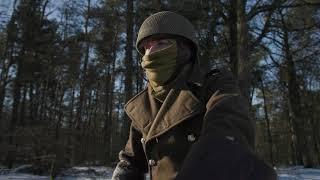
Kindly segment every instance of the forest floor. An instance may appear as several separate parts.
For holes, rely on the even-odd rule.
[[[111,180],[112,173],[113,169],[108,167],[92,167],[74,167],[64,171],[62,175],[55,178],[58,180]],[[298,166],[293,167],[281,168],[277,169],[279,180],[320,180],[320,169],[308,169]],[[12,170],[4,169],[0,169],[0,180],[50,180],[50,176],[40,176],[23,173],[20,172],[28,165],[25,165]]]

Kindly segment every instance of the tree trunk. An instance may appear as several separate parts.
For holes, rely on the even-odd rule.
[[[133,67],[133,59],[132,55],[133,47],[133,1],[131,0],[127,0],[127,14],[126,18],[127,26],[126,33],[127,31],[126,43],[126,47],[125,66],[125,100],[126,102],[131,98],[133,93],[132,91],[133,87],[132,85]],[[124,117],[125,117],[123,123],[123,138],[122,138],[124,142],[128,139],[129,125],[129,118],[126,114]]]
[[[112,77],[110,71],[110,66],[108,66],[107,71],[108,71],[105,82],[106,82],[105,89],[105,98],[104,103],[105,101],[104,116],[104,141],[106,144],[105,163],[108,164],[110,163],[110,158],[109,154],[111,137],[111,119],[109,119],[110,115],[111,113],[112,115],[112,109],[109,105],[109,103],[113,97],[110,92],[114,90],[111,87]]]
[[[70,87],[72,88],[71,99],[69,113],[68,126],[68,130],[70,133],[70,134],[67,139],[68,145],[69,145],[68,147],[70,154],[70,158],[69,160],[70,164],[75,164],[74,160],[75,158],[75,152],[73,148],[75,147],[74,143],[73,141],[75,136],[74,132],[74,128],[73,124],[74,120],[74,109],[75,93],[75,89],[74,87]]]
[[[261,84],[261,88],[263,97],[264,105],[264,112],[266,113],[264,113],[267,126],[267,133],[269,146],[270,160],[272,165],[274,166],[275,164],[273,154],[273,144],[271,130],[270,121],[267,108],[267,100],[265,94],[265,88],[264,83],[262,77],[260,80]]]
[[[162,0],[153,0],[153,4],[156,10],[159,11],[163,10],[164,7],[163,6]]]
[[[2,117],[3,109],[4,101],[6,93],[6,85],[5,81],[7,80],[2,80],[2,82],[0,82],[0,122],[2,121]]]
[[[72,89],[71,99],[70,108],[69,116],[68,127],[70,131],[71,131],[73,127],[73,124],[74,120],[73,122],[74,114],[74,103],[75,99],[74,95],[75,97],[75,91],[73,87]]]
[[[39,100],[38,98],[39,104],[38,109],[37,116],[36,120],[39,122],[41,121],[45,121],[47,116],[47,107],[46,105],[47,97],[49,90],[49,74],[42,74],[44,77],[40,86],[42,87],[39,90],[39,95],[40,93]]]
[[[13,145],[14,144],[13,140],[14,132],[15,131],[18,119],[20,102],[21,96],[21,83],[22,68],[23,70],[21,59],[18,59],[17,62],[17,70],[16,77],[14,81],[13,95],[13,99],[12,112],[11,119],[9,127],[9,145]],[[6,158],[6,164],[7,164],[9,168],[11,168],[14,162],[15,156],[15,151],[13,150],[9,150],[9,151]],[[21,53],[19,57],[23,57]]]
[[[80,88],[79,101],[77,109],[76,117],[75,122],[73,143],[73,156],[72,163],[73,165],[78,164],[81,160],[78,154],[80,145],[81,135],[81,129],[83,110],[83,105],[85,100],[86,86],[87,72],[87,68],[89,59],[90,41],[88,33],[89,19],[91,0],[87,0],[87,5],[85,21],[84,30],[85,30],[84,35],[86,44],[85,51],[83,66],[83,70],[80,70],[81,74],[82,74],[80,78]]]
[[[312,167],[313,164],[310,152],[308,147],[308,138],[307,140],[308,135],[305,130],[304,116],[302,112],[303,110],[301,104],[301,94],[297,78],[296,70],[290,48],[288,30],[285,26],[284,20],[282,18],[283,43],[284,45],[283,50],[285,54],[286,65],[287,67],[288,83],[289,107],[290,115],[292,119],[292,124],[295,132],[296,138],[297,156],[297,160],[300,165],[304,165],[306,167]]]
[[[289,107],[285,109],[285,110],[287,117],[288,122],[289,136],[291,141],[290,142],[290,147],[291,151],[289,152],[291,152],[290,156],[292,163],[291,165],[296,165],[298,164],[297,159],[297,155],[296,142],[296,138],[294,129],[292,123],[292,119],[291,119]]]
[[[19,125],[24,126],[25,126],[25,116],[26,116],[25,112],[26,100],[27,91],[27,87],[24,82],[25,87],[24,85],[23,92],[23,94],[22,101],[20,109],[19,118],[20,120]]]
[[[33,123],[34,119],[34,113],[36,112],[35,108],[34,95],[33,93],[34,89],[34,85],[35,84],[31,83],[29,85],[29,119],[30,123]]]
[[[311,114],[311,121],[312,133],[313,145],[314,151],[316,155],[317,164],[319,167],[320,163],[320,137],[319,133],[320,125],[320,121],[317,119],[316,118],[314,112],[318,111],[317,110],[319,99],[318,95],[313,96],[312,94],[308,96],[312,97],[311,98],[311,105],[309,113]]]
[[[57,141],[59,138],[59,131],[61,126],[63,114],[63,109],[62,111],[63,107],[62,109],[63,105],[63,99],[65,92],[66,91],[63,91],[59,99],[58,106],[59,107],[57,112],[58,114],[58,119],[56,124],[55,133],[55,137]]]
[[[251,75],[250,71],[251,67],[248,55],[248,28],[246,14],[245,10],[246,4],[246,0],[236,0],[230,2],[231,6],[229,14],[229,18],[230,48],[230,58],[231,68],[235,76],[239,83],[240,91],[246,99],[249,104],[250,95]]]
[[[251,79],[251,71],[250,73],[251,67],[250,60],[248,54],[248,28],[246,16],[245,12],[246,4],[246,0],[236,0],[237,4],[237,42],[236,46],[237,48],[238,68],[237,72],[240,89],[240,90],[244,96],[248,101],[249,102],[250,93]]]
[[[104,136],[106,137],[108,144],[107,143],[108,148],[108,153],[106,156],[110,158],[109,159],[110,161],[112,156],[113,150],[113,130],[117,130],[117,128],[113,128],[114,126],[114,118],[113,114],[114,110],[114,88],[116,76],[116,65],[117,49],[118,43],[117,39],[118,35],[118,29],[117,32],[115,34],[115,36],[112,51],[112,58],[113,56],[111,69],[110,76],[109,93],[109,97],[110,97],[107,105],[109,111],[107,115],[109,116],[107,117],[106,117],[109,122],[108,123],[108,129],[105,130],[105,133],[109,133]]]
[[[311,122],[312,120],[312,125],[313,129],[312,127],[313,144],[314,149],[316,156],[317,164],[320,165],[320,150],[319,145],[318,143],[320,142],[320,138],[319,138],[317,133],[319,130],[317,123],[318,123],[317,120],[314,119],[314,117],[310,117],[312,118]]]
[[[12,39],[7,38],[6,41],[6,43],[2,57],[2,61],[0,58],[0,60],[2,63],[2,67],[0,77],[0,122],[2,119],[3,105],[6,93],[6,88],[8,81],[9,74],[9,70],[12,64],[13,58],[13,53],[14,49]],[[15,24],[13,18],[9,23],[7,27],[7,33],[8,37],[11,30],[11,28],[14,28]],[[9,59],[7,62],[6,59]]]

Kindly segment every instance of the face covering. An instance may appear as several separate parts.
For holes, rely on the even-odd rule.
[[[171,43],[168,46],[151,53],[152,54],[146,54],[143,56],[141,66],[145,69],[147,78],[149,79],[150,84],[153,88],[154,89],[159,86],[164,86],[174,73],[175,73],[177,61],[177,44],[175,40],[167,40]]]

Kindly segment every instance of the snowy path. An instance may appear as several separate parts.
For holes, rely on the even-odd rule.
[[[56,178],[58,180],[111,180],[112,168],[104,167],[74,167],[64,172],[63,176]],[[281,168],[277,169],[279,180],[320,180],[320,169],[305,169],[301,167],[292,167],[288,168]],[[50,180],[49,176],[39,176],[27,174],[17,173],[13,170],[13,171],[2,169],[0,169],[0,180]]]

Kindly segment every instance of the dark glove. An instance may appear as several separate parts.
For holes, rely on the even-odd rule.
[[[197,179],[206,180],[276,180],[277,178],[275,171],[269,166],[261,160],[245,146],[237,142],[237,140],[230,136],[225,136],[203,135],[193,146],[187,156],[182,167],[177,176],[176,180],[193,180]]]

